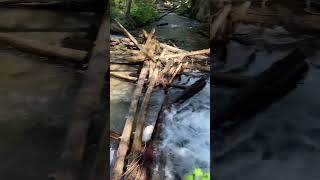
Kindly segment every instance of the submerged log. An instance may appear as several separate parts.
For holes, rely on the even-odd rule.
[[[263,72],[246,86],[240,89],[239,93],[235,95],[231,103],[225,111],[217,115],[215,124],[216,124],[215,128],[223,133],[231,131],[235,126],[244,121],[254,116],[268,107],[276,101],[280,99],[297,86],[299,82],[304,76],[308,69],[308,64],[304,61],[305,57],[299,50],[295,50],[286,57],[273,64],[270,68]]]
[[[153,179],[152,176],[154,175],[152,175],[154,164],[155,160],[156,162],[154,151],[155,147],[159,142],[162,129],[162,125],[165,117],[165,111],[169,109],[171,100],[171,96],[169,92],[170,91],[165,90],[166,95],[163,101],[159,112],[158,113],[157,119],[155,123],[154,129],[152,133],[151,138],[147,143],[147,146],[145,151],[143,155],[144,159],[143,168],[145,172],[146,175],[146,179]]]
[[[182,96],[181,94],[174,102],[175,103],[180,103],[180,104],[187,100],[188,99],[192,97],[199,92],[205,87],[206,83],[206,82],[205,78],[202,77],[193,84],[182,92]]]
[[[76,62],[83,62],[87,56],[87,52],[85,51],[72,49],[56,46],[51,45],[37,41],[23,38],[7,33],[0,33],[0,41],[9,44],[14,47],[20,50],[28,52],[39,55],[45,56],[54,57],[71,61]]]

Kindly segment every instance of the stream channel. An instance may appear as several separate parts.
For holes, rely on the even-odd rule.
[[[163,174],[162,178],[168,180],[179,179],[183,179],[183,176],[192,171],[196,167],[201,167],[205,172],[209,172],[210,156],[210,81],[208,78],[206,87],[203,90],[183,104],[183,106],[177,107],[173,106],[167,114],[164,122],[165,127],[162,133],[162,140],[158,148],[158,152],[161,152],[161,163],[157,163],[156,172]],[[202,27],[202,24],[197,21],[174,13],[170,13],[159,21],[153,23],[143,28],[148,32],[155,26],[155,37],[161,42],[166,42],[170,41],[180,48],[188,51],[209,48],[209,39],[198,32]],[[110,124],[111,130],[121,134],[129,108],[132,94],[134,87],[133,83],[128,82],[111,77],[110,84],[110,96],[111,100],[110,105],[110,115],[111,113]],[[150,101],[148,115],[145,126],[154,125],[164,96],[163,92],[158,89],[153,93]],[[182,76],[180,83],[188,85],[197,80],[203,74],[199,73],[195,73],[193,77]],[[117,69],[132,70],[133,67],[127,67],[111,64],[110,70]],[[111,142],[111,160],[113,159],[117,146],[117,142]],[[177,96],[183,91],[170,88],[171,94]],[[131,32],[136,37],[140,34],[142,29],[140,28]],[[167,23],[167,25],[161,26],[156,25]],[[115,37],[119,37],[119,35],[111,35]],[[159,169],[159,166],[164,167]]]

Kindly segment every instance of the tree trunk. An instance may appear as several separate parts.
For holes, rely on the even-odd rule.
[[[130,18],[130,12],[131,8],[132,0],[127,0],[126,9],[125,16],[127,19]]]

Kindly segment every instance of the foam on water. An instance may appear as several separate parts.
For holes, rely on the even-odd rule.
[[[179,107],[178,106],[174,106],[167,112],[162,133],[163,138],[159,148],[162,153],[162,158],[165,158],[165,179],[183,179],[183,176],[192,171],[194,168],[199,167],[207,172],[210,168],[210,85],[210,81],[207,81],[207,84],[203,90]]]

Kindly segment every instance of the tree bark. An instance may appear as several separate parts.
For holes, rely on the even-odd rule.
[[[132,131],[132,129],[134,118],[137,108],[139,98],[141,95],[143,86],[148,73],[148,70],[149,64],[146,60],[142,69],[139,76],[139,79],[136,86],[134,93],[133,93],[130,106],[129,111],[123,131],[117,153],[117,157],[114,168],[112,172],[112,179],[115,180],[120,180],[123,172],[125,156],[126,156],[129,146],[130,139]]]
[[[145,121],[147,114],[148,106],[152,93],[157,81],[159,70],[158,66],[159,66],[159,62],[158,65],[155,66],[155,68],[152,75],[151,74],[152,77],[148,86],[147,92],[145,93],[144,97],[139,114],[137,124],[134,138],[132,147],[132,151],[134,155],[135,155],[141,152],[142,138],[142,133],[144,126]]]

